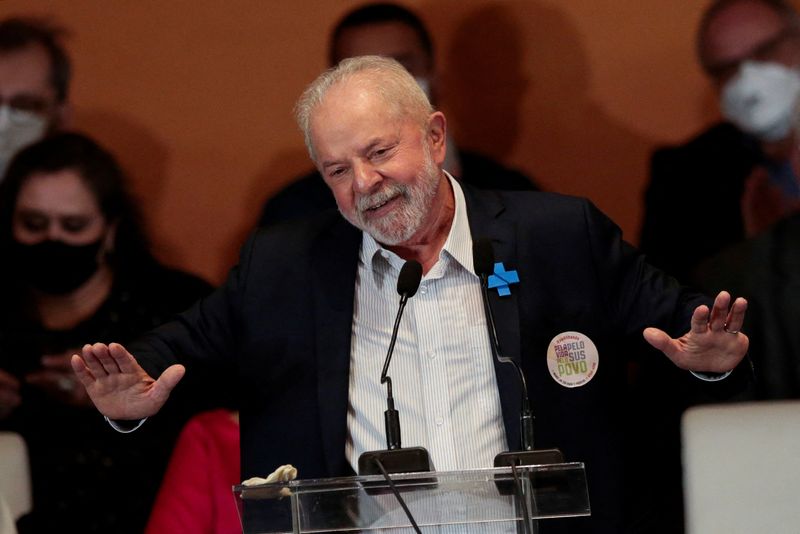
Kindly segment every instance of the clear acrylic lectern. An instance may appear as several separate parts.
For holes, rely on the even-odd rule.
[[[529,466],[509,467],[448,472],[403,473],[391,475],[392,480],[422,532],[536,533],[538,520],[590,515],[590,509],[584,465],[580,463]],[[235,486],[234,490],[244,534],[356,532],[363,533],[414,533],[411,523],[388,483],[381,474],[343,478],[294,481],[253,486]]]

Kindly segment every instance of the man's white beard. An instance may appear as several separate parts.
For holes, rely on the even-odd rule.
[[[378,192],[356,199],[354,219],[342,213],[350,223],[369,234],[378,242],[385,245],[397,245],[408,241],[418,232],[430,212],[438,187],[441,174],[426,147],[425,164],[414,185],[399,184],[395,182],[389,182]],[[364,213],[369,207],[378,206],[396,197],[396,204],[391,212],[381,218],[369,220]]]

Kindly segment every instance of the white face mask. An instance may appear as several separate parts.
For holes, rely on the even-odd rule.
[[[1,105],[0,110],[0,172],[0,182],[3,177],[10,161],[17,152],[28,145],[43,138],[47,130],[48,122],[46,118],[34,113],[10,108],[8,105]]]
[[[744,131],[764,141],[770,142],[785,139],[791,131],[796,101],[800,92],[800,72],[794,68],[790,68],[778,63],[746,61],[741,66],[736,75],[724,86],[721,97],[721,109],[723,116]]]

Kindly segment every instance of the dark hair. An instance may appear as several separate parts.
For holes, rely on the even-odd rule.
[[[391,3],[376,3],[364,5],[349,12],[336,24],[330,38],[329,47],[329,63],[333,66],[341,59],[336,57],[336,44],[345,30],[366,25],[395,22],[403,24],[414,30],[428,58],[432,62],[434,58],[434,52],[432,40],[423,22],[413,12],[402,6]]]
[[[707,71],[707,66],[705,54],[705,45],[706,35],[709,27],[715,18],[721,13],[733,5],[747,1],[762,5],[775,12],[779,17],[787,22],[787,27],[793,27],[800,31],[800,16],[796,10],[785,0],[715,0],[707,7],[702,16],[698,28],[695,46],[696,46],[696,51],[702,67]]]
[[[65,30],[46,19],[27,17],[14,17],[0,21],[0,53],[15,52],[30,46],[38,44],[46,50],[50,60],[50,81],[55,91],[58,102],[62,103],[67,99],[71,72],[71,65],[70,60],[61,43],[62,38],[66,36]]]
[[[113,155],[87,136],[77,133],[56,133],[25,148],[16,154],[10,163],[4,179],[0,185],[0,250],[7,249],[12,240],[13,215],[20,190],[26,181],[34,174],[72,170],[77,173],[95,198],[107,222],[117,224],[114,247],[109,261],[114,271],[137,268],[152,261],[142,227],[140,214],[127,189],[127,179]]]

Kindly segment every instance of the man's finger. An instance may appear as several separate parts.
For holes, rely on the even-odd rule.
[[[84,386],[85,387],[89,387],[95,380],[94,376],[90,372],[85,363],[83,358],[78,354],[73,354],[71,361],[71,366],[76,375]]]
[[[721,291],[715,299],[709,321],[709,326],[712,331],[719,332],[724,330],[731,298],[729,293],[725,291]]]
[[[121,372],[128,374],[136,373],[140,368],[134,357],[120,344],[116,343],[111,343],[109,346],[109,352]]]
[[[105,350],[97,351],[95,353],[100,363],[105,371],[108,375],[112,375],[121,373],[121,371],[115,360],[110,353],[110,347],[104,345]]]
[[[96,355],[99,352],[106,351],[109,349],[103,344],[97,343],[93,345],[86,344],[82,350],[82,359],[85,365],[94,377],[99,378],[107,374],[104,368]]]
[[[726,322],[725,329],[730,332],[739,332],[742,328],[748,304],[746,300],[740,297],[735,300],[727,317]]]
[[[672,339],[667,333],[657,328],[649,327],[642,332],[645,339],[650,345],[659,350],[666,353],[667,351],[671,349],[671,345]]]
[[[166,401],[167,398],[172,390],[183,377],[185,373],[185,367],[179,364],[175,364],[167,368],[159,377],[154,384],[153,393],[154,398],[162,402]]]
[[[709,308],[705,305],[700,305],[694,310],[691,320],[691,332],[697,334],[702,334],[706,332],[708,328],[709,314]]]

